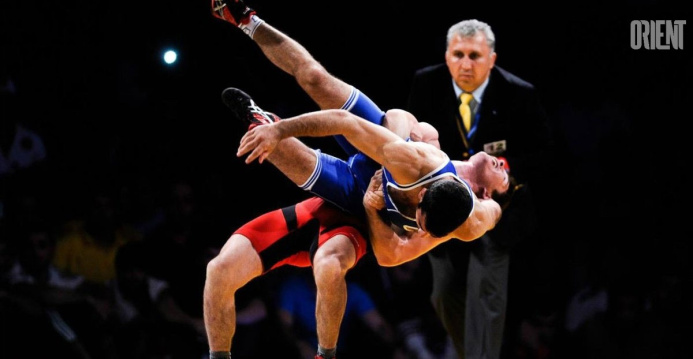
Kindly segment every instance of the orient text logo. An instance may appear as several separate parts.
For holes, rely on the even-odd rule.
[[[633,20],[630,25],[630,45],[633,50],[638,50],[642,48],[649,50],[683,50],[684,46],[684,26],[687,20]]]

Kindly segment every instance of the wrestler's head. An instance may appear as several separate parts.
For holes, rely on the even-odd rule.
[[[507,163],[505,159],[493,156],[483,152],[478,152],[470,157],[467,162],[471,164],[473,169],[468,175],[471,178],[466,178],[472,187],[477,197],[487,199],[502,195],[508,191],[510,182]]]
[[[427,232],[434,237],[440,238],[449,234],[465,222],[471,213],[474,205],[474,195],[470,187],[460,179],[451,176],[451,177],[434,182],[427,189],[422,192],[416,215],[419,228]]]

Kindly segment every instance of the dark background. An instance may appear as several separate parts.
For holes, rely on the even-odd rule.
[[[518,283],[559,302],[569,292],[573,268],[592,261],[605,268],[604,275],[631,278],[644,286],[655,282],[659,275],[674,273],[687,281],[691,279],[689,131],[689,89],[691,64],[689,50],[650,51],[630,49],[630,21],[688,19],[690,13],[672,2],[642,0],[607,5],[603,2],[567,2],[549,4],[478,2],[471,4],[449,1],[404,2],[394,1],[353,2],[349,1],[255,1],[250,4],[262,18],[301,42],[329,71],[365,92],[383,109],[404,107],[414,69],[443,61],[447,27],[463,18],[476,18],[490,23],[496,35],[497,64],[536,85],[552,120],[560,162],[554,179],[557,188],[540,237],[520,249]],[[246,165],[234,155],[245,126],[236,122],[220,100],[220,91],[229,86],[245,89],[265,108],[286,117],[317,108],[288,75],[273,67],[246,35],[210,15],[209,1],[1,1],[0,5],[0,76],[15,83],[15,94],[4,94],[0,119],[3,136],[15,121],[30,124],[46,141],[47,159],[41,176],[17,176],[2,179],[2,193],[40,192],[58,221],[78,215],[89,190],[100,183],[126,183],[137,189],[157,191],[157,186],[180,176],[194,179],[208,210],[213,244],[222,244],[231,230],[266,210],[287,205],[307,196],[270,166]],[[179,49],[179,62],[174,68],[163,65],[160,58],[167,45]],[[329,139],[310,139],[306,141],[336,155],[340,152]],[[684,45],[691,33],[685,25]]]
[[[49,160],[65,175],[106,172],[126,173],[180,171],[214,174],[249,169],[233,156],[243,128],[232,122],[219,99],[221,90],[228,86],[243,87],[268,108],[284,117],[316,108],[288,76],[272,66],[242,33],[211,17],[207,1],[33,2],[10,0],[0,4],[2,77],[11,76],[16,88],[15,99],[3,109],[2,118],[32,121],[49,142]],[[616,182],[599,183],[594,199],[605,199],[633,181],[649,188],[653,197],[669,202],[684,190],[686,134],[683,130],[687,118],[683,111],[688,94],[686,87],[690,62],[687,50],[651,51],[630,49],[630,21],[634,19],[686,19],[685,10],[668,2],[642,0],[605,9],[596,3],[568,3],[560,8],[523,3],[508,7],[484,1],[467,6],[445,1],[429,1],[412,5],[391,1],[358,4],[316,1],[288,2],[262,2],[252,5],[264,18],[306,46],[327,69],[371,95],[382,108],[404,107],[413,70],[443,60],[446,28],[462,18],[477,18],[491,24],[497,37],[498,64],[535,84],[541,93],[567,151],[581,163],[565,163],[566,168],[575,167],[574,175],[601,182],[599,171],[617,171]],[[167,46],[179,49],[179,63],[173,67],[164,66],[160,57]],[[666,210],[642,210],[671,216],[672,208]],[[597,165],[598,157],[611,162]],[[273,186],[287,181],[271,179]]]

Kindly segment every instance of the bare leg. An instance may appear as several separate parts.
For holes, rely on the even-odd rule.
[[[268,156],[267,160],[293,182],[298,186],[300,186],[308,181],[314,170],[317,162],[317,156],[313,150],[296,138],[289,138],[280,141],[275,150]]]
[[[300,44],[265,22],[256,29],[253,39],[271,62],[280,69],[293,76],[301,87],[318,105],[322,109],[341,108],[347,101],[351,93],[351,86],[328,73],[324,67],[316,61],[308,51]],[[268,159],[277,169],[298,186],[302,185],[310,178],[316,165],[317,159],[313,150],[295,138],[282,140]]]
[[[349,238],[342,235],[337,235],[321,246],[316,253],[313,265],[314,276],[317,288],[316,311],[318,342],[323,348],[336,348],[340,327],[346,307],[347,291],[345,276],[348,270],[354,265],[356,260],[354,248]]]
[[[312,98],[321,109],[334,109],[341,108],[348,100],[352,90],[352,86],[330,74],[302,45],[266,22],[262,22],[255,31],[252,38],[260,48],[265,55],[274,65],[295,78],[300,87]],[[317,162],[317,158],[312,150],[296,138],[282,140],[267,160],[298,186],[302,185],[310,178]]]
[[[241,235],[232,235],[215,258],[209,262],[207,266],[203,305],[204,319],[210,351],[229,351],[236,328],[235,292],[254,278],[262,274],[262,266],[259,256],[247,238]]]
[[[334,109],[341,108],[350,96],[352,86],[333,76],[300,44],[264,21],[257,29],[253,38],[268,59],[277,67],[294,77],[300,86],[318,105],[322,109]]]

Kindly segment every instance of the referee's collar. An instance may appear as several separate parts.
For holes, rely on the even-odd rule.
[[[486,78],[486,79],[479,87],[472,92],[473,97],[477,104],[480,104],[485,90],[488,85],[489,80],[490,76]],[[464,92],[453,80],[453,85],[455,93],[457,98]]]

